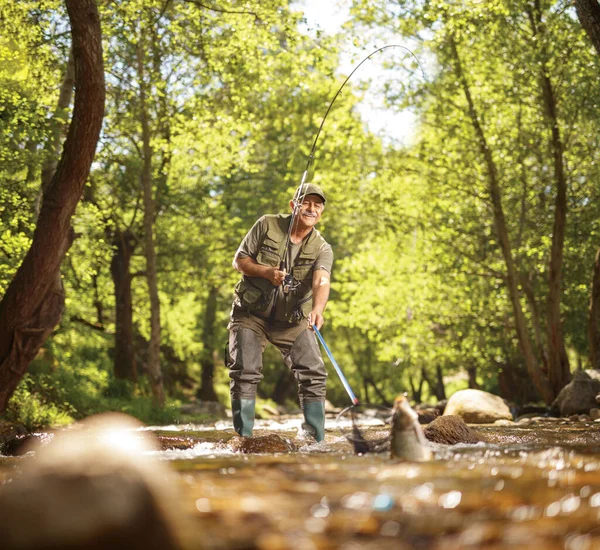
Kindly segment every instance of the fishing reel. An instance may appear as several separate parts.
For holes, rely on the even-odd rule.
[[[300,285],[300,281],[294,279],[291,273],[287,273],[284,278],[282,285],[282,289],[284,294],[288,294],[297,290]]]

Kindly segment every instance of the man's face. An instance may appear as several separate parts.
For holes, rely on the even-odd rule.
[[[298,222],[300,226],[304,226],[304,228],[312,228],[319,222],[324,208],[324,204],[323,200],[319,195],[313,194],[309,194],[304,197],[298,216]],[[293,211],[294,204],[291,200],[290,205]]]

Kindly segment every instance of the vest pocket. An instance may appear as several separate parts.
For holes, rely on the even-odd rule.
[[[258,263],[262,265],[273,266],[279,266],[280,258],[278,254],[274,251],[263,245],[260,249],[256,259]]]

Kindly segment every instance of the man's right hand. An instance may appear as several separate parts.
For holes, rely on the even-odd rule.
[[[286,275],[286,270],[280,270],[275,267],[271,267],[268,271],[268,279],[275,287],[280,286],[283,282]]]

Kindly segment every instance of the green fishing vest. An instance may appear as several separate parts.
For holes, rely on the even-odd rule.
[[[314,229],[302,244],[290,272],[294,280],[299,282],[298,288],[284,295],[285,299],[285,319],[276,318],[277,321],[297,322],[301,319],[306,318],[312,309],[312,290],[313,266],[319,254],[320,249],[326,242],[318,230]],[[259,248],[256,261],[260,265],[279,267],[283,257],[291,215],[266,215],[267,229]],[[272,302],[276,288],[267,279],[243,275],[242,280],[235,286],[235,305],[254,312],[265,313]]]

